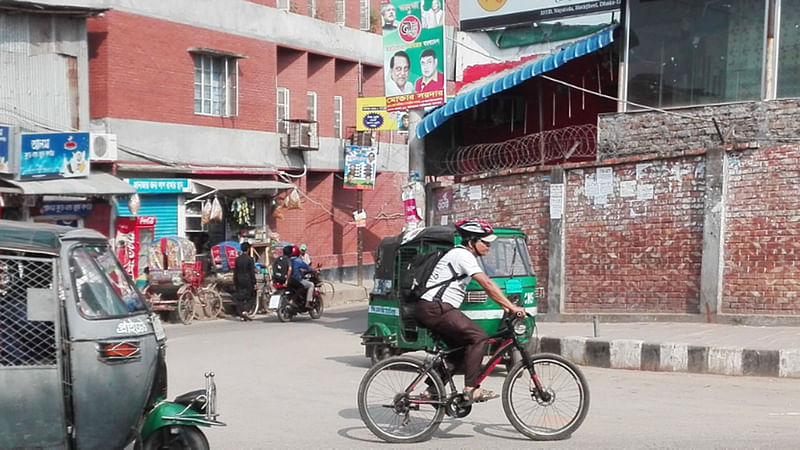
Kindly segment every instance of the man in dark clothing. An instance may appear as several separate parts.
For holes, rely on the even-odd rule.
[[[256,286],[255,271],[255,265],[253,259],[249,256],[250,244],[246,242],[241,244],[241,254],[236,258],[233,276],[236,289],[234,296],[236,304],[238,315],[242,321],[248,321],[253,320],[249,317],[248,312],[251,308]]]
[[[314,287],[314,283],[303,278],[303,273],[313,271],[313,268],[304,262],[300,257],[298,248],[294,246],[292,253],[292,267],[290,277],[290,285],[298,292],[301,288],[306,290],[306,299],[305,304],[306,308],[310,308],[313,299]]]

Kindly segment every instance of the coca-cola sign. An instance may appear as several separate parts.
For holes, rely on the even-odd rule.
[[[136,221],[137,225],[142,226],[154,226],[156,223],[156,217],[154,216],[137,216]]]

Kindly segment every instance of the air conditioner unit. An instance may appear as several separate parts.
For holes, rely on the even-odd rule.
[[[90,162],[116,161],[118,159],[117,134],[91,133],[90,140]]]
[[[288,122],[289,130],[289,141],[288,146],[291,149],[306,150],[319,150],[319,145],[317,131],[317,123],[307,121],[291,120]]]

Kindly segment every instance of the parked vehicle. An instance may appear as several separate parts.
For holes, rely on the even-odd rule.
[[[199,426],[225,425],[217,420],[214,375],[207,373],[205,389],[189,392],[167,402],[166,336],[159,317],[150,311],[103,235],[90,230],[0,220],[0,385],[5,386],[0,391],[0,448],[122,448],[132,443],[146,449],[167,448],[208,449],[208,443]]]
[[[419,229],[383,239],[376,251],[374,287],[369,298],[367,330],[362,334],[362,343],[365,347],[365,354],[374,364],[390,356],[433,347],[433,342],[428,330],[418,325],[412,316],[416,303],[404,295],[411,287],[413,271],[408,268],[409,263],[419,254],[427,252],[435,248],[449,248],[459,243],[460,239],[452,226],[434,226]],[[486,274],[499,285],[509,299],[524,307],[529,314],[535,316],[537,309],[535,294],[536,282],[527,248],[526,237],[521,230],[509,228],[495,228],[494,233],[499,237],[492,245],[488,255],[478,258],[479,263]],[[460,309],[469,317],[474,320],[490,335],[497,332],[504,312],[498,304],[490,300],[477,282],[471,281],[467,286],[467,296]],[[528,342],[536,323],[533,317],[528,317],[526,334],[520,337],[520,342]],[[505,361],[508,368],[519,359],[519,353],[515,352]],[[487,355],[494,351],[494,346],[488,346]]]
[[[305,304],[306,293],[305,289],[295,289],[290,287],[288,283],[279,283],[273,282],[274,289],[267,309],[276,311],[278,318],[281,322],[289,322],[298,314],[308,313],[312,319],[318,319],[322,317],[324,306],[324,297],[321,288],[323,283],[317,270],[304,274],[304,279],[311,281],[315,284],[313,297],[310,308],[307,308]]]

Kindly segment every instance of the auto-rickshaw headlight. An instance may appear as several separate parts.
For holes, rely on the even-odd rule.
[[[514,321],[513,327],[515,334],[519,335],[523,335],[526,333],[527,329],[527,325],[524,320],[520,319],[518,319]]]

